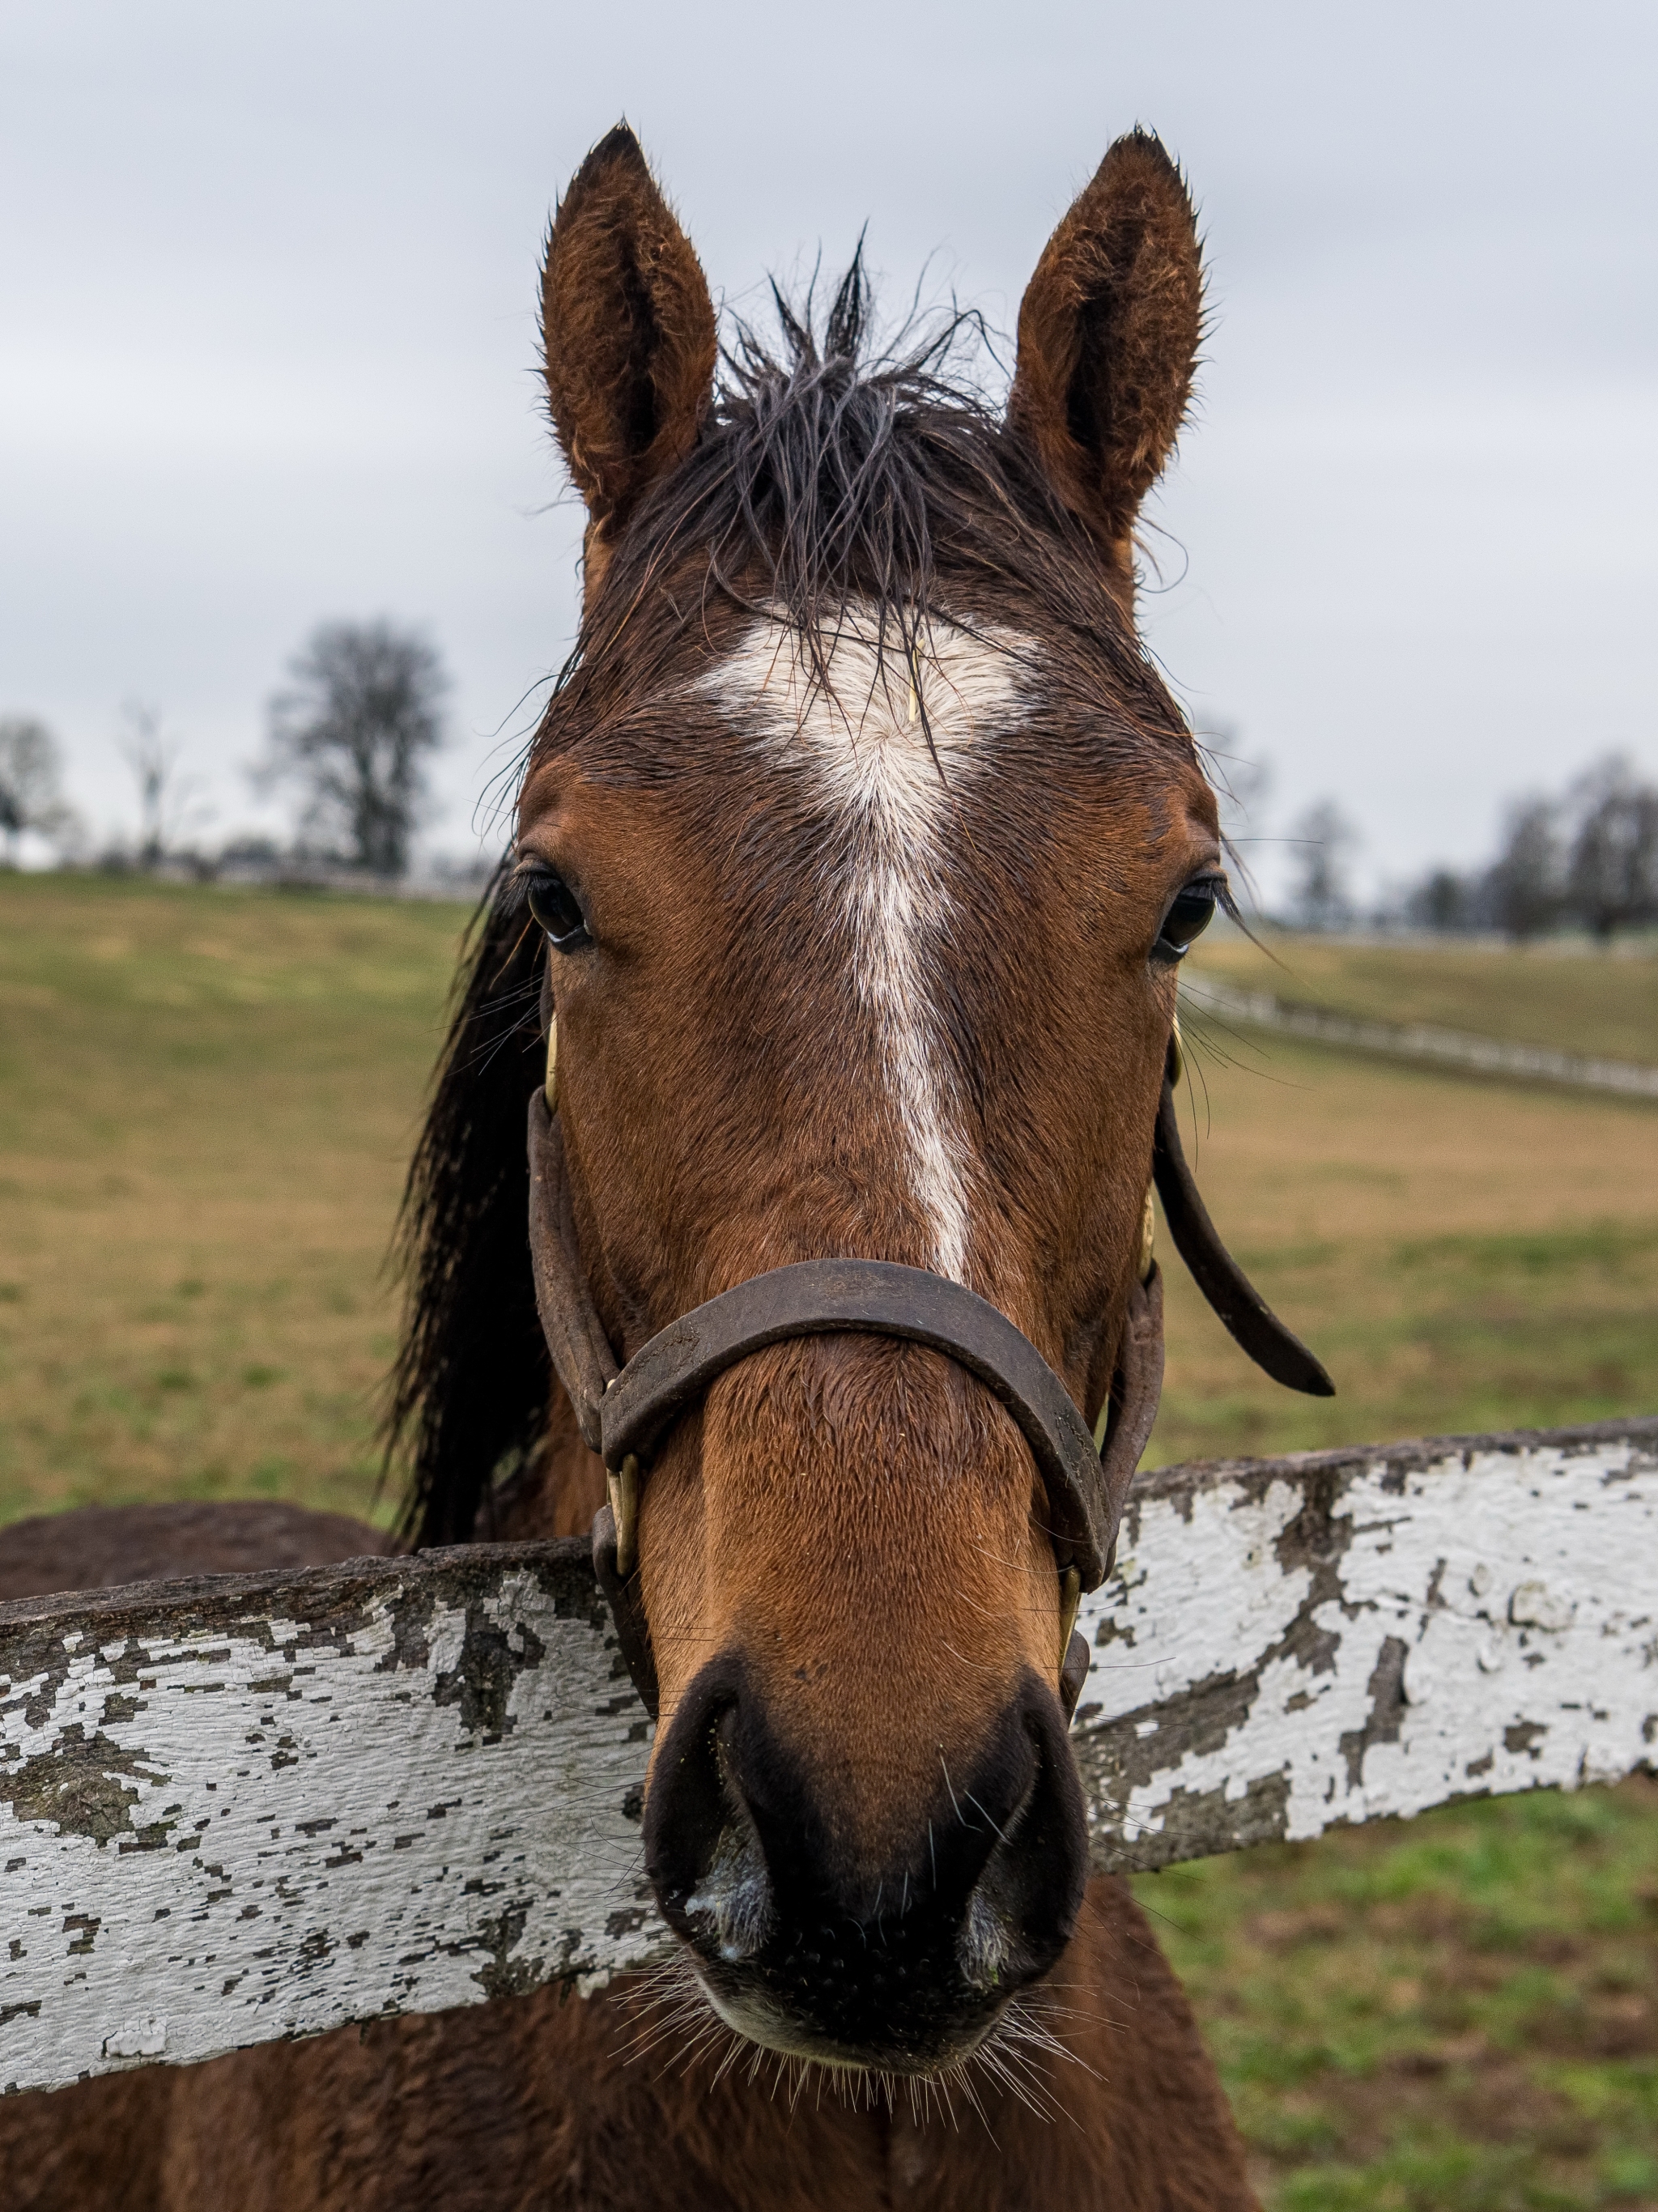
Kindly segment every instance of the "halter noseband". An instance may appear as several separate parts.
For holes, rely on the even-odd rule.
[[[529,1105],[530,1239],[538,1312],[554,1366],[586,1444],[604,1459],[610,1498],[594,1519],[594,1559],[633,1680],[653,1718],[658,1708],[656,1670],[638,1583],[635,1537],[640,1483],[652,1452],[677,1419],[705,1395],[717,1376],[762,1347],[808,1334],[856,1332],[917,1342],[944,1353],[985,1383],[1020,1427],[1044,1480],[1062,1589],[1062,1696],[1070,1712],[1087,1670],[1087,1645],[1071,1633],[1081,1592],[1097,1587],[1110,1571],[1123,1504],[1157,1413],[1163,1372],[1162,1279],[1147,1247],[1130,1297],[1099,1432],[1092,1436],[1064,1382],[1027,1337],[993,1305],[961,1285],[926,1271],[881,1261],[826,1258],[795,1263],[750,1278],[667,1324],[619,1367],[592,1301],[580,1262],[559,1119],[549,1108],[553,1083],[550,1054],[548,1086]],[[1154,1147],[1154,1176],[1176,1246],[1230,1333],[1270,1374],[1293,1388],[1327,1395],[1333,1389],[1322,1367],[1265,1305],[1222,1246],[1183,1161],[1169,1081],[1164,1080]]]

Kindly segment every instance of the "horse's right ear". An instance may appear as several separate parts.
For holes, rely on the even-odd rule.
[[[609,555],[642,495],[689,453],[712,398],[717,342],[714,309],[700,263],[654,181],[635,135],[624,124],[611,131],[588,155],[556,210],[546,250],[543,277],[543,327],[545,374],[552,420],[568,466],[589,511],[587,586],[591,598]]]
[[[1133,574],[1132,532],[1139,506],[1167,461],[1187,406],[1201,325],[1201,264],[1193,208],[1178,169],[1155,136],[1137,130],[1115,142],[1049,240],[1020,304],[1016,374],[1008,406],[1009,426],[1028,441],[1060,501],[1084,525],[1126,581]]]

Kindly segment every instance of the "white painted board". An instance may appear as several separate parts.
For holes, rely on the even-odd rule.
[[[179,2062],[399,2011],[438,2009],[563,1978],[580,1989],[659,1956],[666,1942],[640,1869],[639,1818],[649,1735],[580,1544],[484,1546],[284,1573],[216,1577],[0,1605],[0,2093],[156,2060]],[[1658,1759],[1658,1420],[1541,1436],[1467,1440],[1163,1470],[1136,1485],[1114,1579],[1084,1607],[1096,1658],[1073,1734],[1102,1867],[1145,1867],[1485,1792],[1611,1778]]]
[[[264,1577],[212,1577],[51,1601],[31,1628],[25,1604],[0,1607],[0,2091],[54,2085],[136,2058],[182,2061],[389,2013],[438,2009],[561,1978],[600,1977],[659,1952],[661,1936],[640,1869],[639,1825],[649,1725],[627,1678],[581,1547],[487,1547]]]
[[[1083,1607],[1094,1662],[1072,1732],[1101,1863],[1138,1869],[1390,1815],[1406,1815],[1461,1797],[1613,1780],[1658,1759],[1658,1420],[1565,1431],[1458,1439],[1169,1468],[1137,1481],[1122,1532],[1116,1576]]]

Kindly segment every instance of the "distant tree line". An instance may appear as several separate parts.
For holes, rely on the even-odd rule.
[[[444,741],[448,677],[437,650],[419,633],[380,621],[319,624],[288,666],[288,683],[269,703],[267,752],[251,774],[255,788],[289,787],[299,794],[298,836],[286,850],[268,836],[243,836],[207,854],[192,834],[203,817],[201,781],[183,771],[181,747],[164,735],[160,708],[134,700],[122,709],[126,731],[120,748],[136,781],[139,817],[137,839],[110,848],[102,864],[210,874],[222,867],[346,869],[376,877],[401,877],[409,868],[412,841],[428,803],[427,763]],[[51,730],[35,717],[0,717],[0,855],[15,864],[23,836],[32,832],[67,854],[85,848],[85,830],[61,796],[62,750]]]
[[[1533,796],[1515,803],[1508,813],[1499,852],[1489,865],[1467,872],[1436,867],[1408,890],[1400,905],[1400,919],[1415,927],[1449,933],[1497,931],[1521,942],[1568,927],[1580,927],[1603,943],[1619,931],[1658,927],[1658,787],[1642,782],[1627,757],[1613,755],[1595,764],[1558,797]]]
[[[1359,926],[1383,929],[1409,927],[1445,933],[1501,933],[1519,943],[1567,930],[1581,930],[1604,944],[1621,932],[1658,928],[1658,787],[1643,781],[1627,756],[1610,755],[1591,767],[1555,796],[1533,794],[1509,805],[1495,858],[1467,871],[1439,866],[1366,911],[1353,895],[1349,868],[1360,834],[1331,799],[1319,800],[1291,823],[1286,841],[1290,876],[1281,921],[1308,931],[1337,933]]]

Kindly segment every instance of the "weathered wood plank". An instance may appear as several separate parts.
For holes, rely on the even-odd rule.
[[[288,1573],[140,1585],[100,1595],[0,1608],[0,2090],[49,2086],[149,2057],[181,2061],[386,2013],[440,2008],[558,1977],[603,1976],[660,1948],[639,1871],[638,1827],[647,1725],[618,1656],[584,1546],[478,1547]]]
[[[1658,1419],[1165,1469],[1137,1481],[1123,1532],[1117,1576],[1084,1608],[1095,1658],[1073,1733],[1102,1864],[1141,1869],[1484,1795],[1614,1779],[1658,1759]]]
[[[564,1977],[582,1986],[660,1955],[665,1939],[639,1869],[638,1820],[648,1736],[580,1544],[493,1547],[0,1605],[0,2091],[46,2086],[156,2058],[175,2062],[400,2010],[431,2010]],[[1144,1867],[1485,1792],[1613,1778],[1658,1757],[1658,1420],[1546,1435],[1442,1442],[1160,1471],[1137,1485],[1116,1577],[1084,1610],[1096,1660],[1074,1731],[1102,1866]]]

